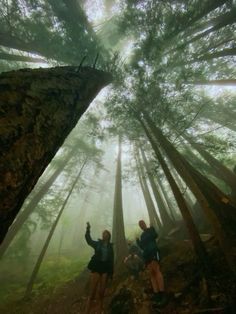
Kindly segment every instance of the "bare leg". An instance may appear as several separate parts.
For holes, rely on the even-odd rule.
[[[151,261],[148,265],[147,267],[150,275],[150,278],[152,285],[154,293],[156,293],[160,291],[164,291],[164,281],[162,273],[161,274],[159,263],[156,261]]]
[[[159,289],[155,274],[155,270],[154,270],[152,262],[150,262],[147,266],[147,267],[149,274],[153,290],[154,294],[155,293],[159,292]]]
[[[152,261],[153,265],[153,267],[155,275],[155,279],[157,283],[157,285],[159,289],[159,291],[164,291],[164,281],[162,273],[160,269],[160,266],[158,262],[156,261]]]
[[[99,301],[98,299],[99,305],[99,310],[98,312],[99,314],[102,313],[103,307],[104,294],[105,294],[106,287],[108,275],[105,273],[100,276],[100,282],[99,297]]]
[[[90,291],[86,307],[85,314],[89,314],[91,310],[92,304],[93,301],[96,295],[96,292],[97,288],[100,278],[100,274],[96,273],[91,273],[90,282]]]

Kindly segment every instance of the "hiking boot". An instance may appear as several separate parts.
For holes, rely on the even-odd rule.
[[[161,292],[157,294],[159,295],[158,296],[155,302],[155,304],[159,307],[163,307],[167,305],[169,300],[168,296],[165,292]]]
[[[160,301],[159,300],[161,299],[161,293],[159,292],[154,292],[151,298],[152,301],[156,303]]]

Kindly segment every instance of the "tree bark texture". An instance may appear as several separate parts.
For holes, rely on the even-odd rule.
[[[156,139],[161,146],[179,174],[184,180],[193,193],[203,209],[208,219],[215,231],[215,235],[225,256],[229,266],[232,271],[235,271],[235,267],[232,259],[231,250],[230,240],[233,237],[226,237],[226,224],[221,217],[225,216],[225,217],[229,223],[229,217],[232,212],[232,204],[229,204],[230,201],[226,198],[227,203],[223,203],[224,199],[217,199],[217,202],[214,202],[215,197],[219,197],[218,191],[215,186],[211,191],[208,187],[214,185],[208,182],[204,177],[200,175],[198,171],[191,166],[165,137],[159,128],[157,128],[153,122],[147,114],[148,113],[144,113],[145,120],[148,126],[154,135]],[[225,211],[225,207],[227,207],[227,211]],[[217,194],[215,193],[217,190]]]
[[[220,162],[213,156],[200,146],[202,145],[192,141],[189,137],[185,136],[183,136],[188,142],[206,161],[212,168],[216,177],[222,180],[230,187],[231,191],[231,197],[236,200],[236,175],[229,169]]]
[[[0,242],[2,241],[8,229],[21,207],[23,202],[34,186],[40,176],[70,132],[75,126],[78,120],[88,107],[90,103],[102,88],[111,81],[110,75],[104,72],[88,67],[72,67],[69,66],[46,69],[26,69],[8,72],[0,74],[0,145],[1,149],[0,158],[0,196],[1,200],[0,209]]]
[[[150,222],[150,225],[157,229],[162,229],[162,224],[157,214],[156,209],[149,190],[146,179],[144,173],[143,169],[141,167],[143,166],[140,164],[140,160],[137,158],[136,157],[137,170],[140,184],[143,195],[146,205]]]
[[[50,188],[62,172],[67,164],[75,154],[79,147],[75,146],[59,166],[51,175],[47,180],[37,191],[33,191],[32,193],[33,195],[29,202],[26,206],[23,206],[24,210],[20,212],[17,216],[15,220],[12,224],[5,237],[0,247],[0,260],[4,254],[25,222],[34,210],[38,204],[43,198],[47,193]]]
[[[126,239],[125,236],[124,222],[123,213],[122,187],[122,166],[121,157],[122,153],[121,140],[121,136],[119,136],[119,140],[118,151],[116,171],[115,186],[114,200],[113,217],[112,240],[114,244],[114,248],[115,262],[122,265],[124,259],[127,255],[128,252]]]
[[[176,212],[174,208],[173,209],[173,204],[171,202],[170,197],[164,186],[164,185],[161,180],[157,175],[155,179],[156,179],[156,184],[160,187],[160,191],[161,191],[163,196],[163,200],[166,205],[166,209],[167,207],[169,210],[169,212],[173,221],[176,222]]]
[[[159,162],[168,181],[175,197],[181,213],[189,233],[190,238],[193,244],[194,249],[197,256],[199,260],[205,275],[207,278],[209,275],[209,271],[208,273],[209,268],[207,254],[203,243],[198,232],[188,208],[187,204],[181,192],[170,171],[157,145],[154,140],[152,135],[144,123],[140,120],[141,123],[153,149]]]
[[[154,182],[154,178],[151,173],[145,153],[141,146],[140,145],[140,149],[146,171],[150,184],[152,188],[153,194],[155,198],[160,214],[161,219],[163,224],[163,227],[167,230],[171,229],[174,225],[173,221],[170,216],[166,208],[161,194],[155,181]]]

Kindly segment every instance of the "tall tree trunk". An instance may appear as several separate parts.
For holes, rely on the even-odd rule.
[[[121,136],[119,136],[118,143],[118,154],[117,159],[116,176],[115,185],[114,202],[113,215],[113,219],[112,238],[114,245],[115,260],[117,264],[122,265],[124,259],[128,252],[127,244],[125,236],[124,222],[123,213],[122,187],[122,180],[121,157],[122,152],[121,141]]]
[[[165,206],[168,208],[173,221],[175,222],[176,220],[176,214],[174,214],[175,210],[174,211],[173,206],[170,200],[170,198],[162,182],[158,177],[158,176],[157,174],[156,179],[157,185],[159,186],[161,191],[163,195],[163,197],[164,203],[165,201],[167,205]]]
[[[47,238],[38,258],[32,273],[25,292],[25,296],[26,298],[31,294],[35,280],[39,271],[41,265],[47,250],[50,242],[58,223],[63,212],[72,193],[79,179],[86,164],[88,159],[86,158],[81,167],[75,179],[61,208],[51,228]]]
[[[184,84],[200,85],[204,85],[221,86],[235,86],[236,84],[236,79],[222,79],[220,80],[204,80],[189,82],[184,82]]]
[[[187,140],[192,147],[199,152],[199,153],[207,162],[213,169],[216,177],[225,182],[231,189],[231,194],[232,198],[236,201],[236,175],[229,169],[225,166],[209,153],[201,147],[201,145],[192,141],[188,136],[182,135],[185,140]]]
[[[187,45],[196,41],[204,37],[205,37],[211,33],[220,29],[228,25],[230,25],[236,22],[236,11],[235,9],[231,11],[219,16],[216,18],[215,18],[208,22],[212,25],[211,26],[209,29],[209,27],[204,31],[188,40],[178,47],[176,48],[183,48]]]
[[[176,36],[190,27],[199,20],[222,5],[228,1],[226,0],[211,0],[204,3],[199,3],[200,6],[199,10],[195,10],[187,13],[183,16],[186,21],[186,23],[184,23],[184,27],[179,29],[177,32],[174,32],[174,37],[173,34],[172,34],[166,38],[164,38],[169,40]]]
[[[42,53],[38,51],[37,52],[36,46],[35,48],[34,43],[26,43],[14,36],[9,32],[3,33],[3,31],[0,35],[0,45],[6,47],[15,49],[28,52],[35,53]],[[44,54],[46,58],[47,57],[44,53],[43,56]]]
[[[202,56],[193,58],[193,59],[185,63],[186,64],[191,64],[196,62],[207,61],[222,57],[231,56],[235,56],[236,54],[236,48],[225,48],[225,49],[211,53],[205,54]]]
[[[76,145],[60,165],[52,174],[48,179],[39,189],[33,196],[31,200],[29,202],[23,209],[23,211],[19,213],[15,220],[9,229],[1,245],[0,246],[0,260],[14,239],[20,229],[25,222],[34,210],[38,204],[47,193],[50,188],[62,172],[67,164],[75,154],[78,149]]]
[[[203,210],[199,204],[197,200],[196,200],[195,204],[194,202],[190,196],[188,192],[187,187],[185,188],[182,182],[178,173],[174,170],[173,170],[172,174],[181,191],[183,196],[185,199],[188,206],[190,212],[195,221],[200,221],[205,222],[206,220],[206,218],[203,213]],[[199,209],[200,207],[200,211]]]
[[[93,28],[90,24],[86,15],[81,5],[79,0],[64,0],[60,1],[56,0],[49,0],[50,6],[52,7],[53,11],[66,30],[67,35],[71,40],[74,44],[81,48],[79,49],[85,53],[86,59],[91,65],[99,51],[99,61],[104,60],[103,57],[105,50],[100,43],[96,34]],[[82,40],[80,34],[84,34],[82,36],[86,37],[85,40],[87,40],[87,46],[83,45],[83,37]],[[90,53],[87,53],[88,49],[88,45],[91,45],[90,49]],[[73,61],[76,62],[76,53]],[[69,61],[64,60],[65,62]]]
[[[225,231],[222,227],[222,223],[226,227],[224,222],[220,223],[219,218],[219,212],[222,208],[226,207],[224,203],[224,197],[216,206],[209,197],[214,197],[214,191],[210,191],[211,195],[204,184],[209,185],[209,181],[208,183],[205,179],[204,183],[199,181],[204,178],[192,167],[187,162],[174,147],[164,136],[159,128],[158,129],[148,115],[144,112],[144,118],[147,124],[150,128],[156,139],[160,144],[161,146],[179,174],[184,180],[196,198],[199,202],[211,224],[215,231],[215,235],[217,238],[221,248],[224,253],[226,259],[231,270],[234,271],[234,264],[232,260],[231,250],[229,238],[226,237]],[[233,210],[228,205],[228,209]]]
[[[2,52],[0,52],[0,58],[1,60],[16,61],[24,62],[35,63],[46,63],[48,62],[41,58],[35,58],[27,56],[18,55],[10,54]]]
[[[182,39],[186,38],[190,36],[194,36],[196,34],[201,32],[201,33],[208,29],[213,29],[211,28],[220,24],[220,28],[226,25],[223,25],[228,18],[231,20],[229,23],[235,18],[232,11],[229,12],[225,13],[213,18],[198,24],[197,25],[187,29],[186,30],[181,38]],[[209,49],[218,47],[220,45],[219,42],[216,41],[214,44],[210,43],[208,47],[204,48],[205,49],[208,51]],[[227,39],[227,37],[222,40],[219,41],[224,43],[228,42],[229,38],[233,38],[231,36],[229,37]]]
[[[138,175],[141,188],[145,202],[148,213],[150,224],[151,225],[157,229],[158,230],[163,228],[162,224],[157,214],[156,209],[149,190],[144,173],[139,159],[136,156],[136,162]]]
[[[236,132],[236,126],[234,122],[233,120],[232,122],[232,117],[230,118],[228,118],[228,115],[227,115],[222,112],[217,112],[212,109],[207,108],[207,110],[203,110],[201,113],[201,115],[205,118],[215,122],[235,132]]]
[[[169,215],[168,211],[167,210],[163,201],[162,196],[154,179],[151,173],[149,165],[145,154],[143,148],[142,150],[142,146],[140,146],[140,149],[147,175],[148,175],[149,181],[152,188],[153,194],[157,203],[160,214],[161,219],[163,224],[163,227],[167,230],[171,229],[174,225],[173,221]]]
[[[2,91],[0,97],[0,144],[1,148],[0,163],[0,196],[1,200],[0,209],[0,243],[1,243],[8,229],[22,205],[24,200],[33,188],[40,176],[70,132],[75,126],[78,120],[88,107],[90,103],[100,90],[111,81],[110,74],[87,67],[72,67],[68,66],[45,69],[27,69],[2,73],[0,75],[0,88]]]
[[[152,135],[142,120],[140,118],[139,122],[140,121],[153,149],[160,164],[169,183],[176,200],[185,223],[197,257],[199,261],[205,276],[208,277],[209,273],[208,260],[207,253],[201,239],[197,229],[194,223],[192,218],[185,200],[168,167],[157,145],[154,140]]]

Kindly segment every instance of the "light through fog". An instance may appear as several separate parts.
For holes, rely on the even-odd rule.
[[[115,77],[119,70],[124,71],[121,87],[116,89],[116,82],[102,89],[90,105],[73,130],[66,139],[24,203],[17,218],[31,205],[34,210],[24,223],[7,250],[1,261],[0,280],[6,282],[7,288],[19,283],[19,294],[22,294],[22,286],[25,286],[59,212],[66,205],[49,245],[35,285],[39,289],[43,288],[44,282],[54,287],[74,278],[84,270],[93,251],[86,243],[84,236],[87,222],[91,223],[91,234],[94,240],[100,238],[104,229],[112,230],[117,161],[119,147],[117,131],[123,122],[122,157],[122,190],[124,223],[126,240],[134,241],[141,232],[137,222],[143,218],[149,225],[148,202],[144,197],[145,192],[138,174],[139,165],[146,162],[140,151],[140,163],[134,150],[134,136],[129,136],[137,133],[145,149],[155,182],[167,211],[167,216],[172,212],[175,230],[181,231],[185,224],[173,193],[151,144],[145,136],[145,129],[140,127],[139,120],[133,112],[121,110],[137,103],[138,112],[141,103],[150,110],[150,114],[168,140],[176,139],[173,146],[191,163],[190,155],[184,151],[184,144],[188,143],[181,136],[184,131],[193,138],[195,142],[208,151],[227,168],[236,172],[235,161],[236,136],[234,123],[235,107],[231,104],[232,121],[219,105],[224,103],[224,97],[236,96],[236,86],[211,86],[191,84],[195,71],[199,77],[206,72],[198,70],[199,64],[195,62],[191,70],[186,69],[187,63],[181,68],[177,62],[176,68],[169,48],[161,57],[162,42],[154,41],[164,29],[157,29],[150,33],[145,29],[140,31],[139,38],[135,37],[139,30],[129,30],[119,35],[117,21],[122,12],[121,5],[125,1],[83,0],[80,5],[84,8],[94,36],[99,40],[95,50],[92,36],[87,40],[84,50],[80,55],[75,44],[73,54],[70,44],[63,46],[68,33],[69,43],[73,43],[74,32],[69,38],[71,24],[67,29],[62,26],[68,22],[63,19],[63,8],[59,6],[58,15],[55,19],[55,29],[63,34],[55,44],[58,49],[61,44],[69,56],[75,55],[75,60],[60,61],[60,53],[57,61],[37,54],[2,47],[0,51],[35,59],[42,58],[48,62],[31,63],[28,67],[41,68],[74,64],[78,68],[77,55],[86,57],[84,65],[92,65],[88,58],[94,59],[100,44],[109,56],[108,61],[118,53],[121,66],[108,68],[105,58],[100,63],[101,54],[95,67],[111,72]],[[176,182],[179,180],[180,191],[187,200],[187,206],[193,210],[193,220],[199,230],[202,221],[194,216],[197,199],[176,170],[170,156],[163,154]],[[218,168],[208,173],[207,162],[196,149],[195,153],[197,170],[203,165],[202,173],[229,197],[232,190],[219,176]],[[151,182],[147,165],[144,169],[151,198],[159,219],[163,223]],[[75,180],[80,173],[79,179],[67,203],[64,203]],[[126,1],[135,6],[135,2],[143,14],[147,8],[138,1]],[[174,10],[179,6],[169,1],[164,10],[169,6]],[[45,26],[45,33],[38,31],[45,40],[49,26]],[[194,41],[188,53],[195,54]],[[208,107],[204,105],[205,98],[212,101]],[[109,116],[109,107],[115,107],[114,113]],[[191,240],[183,238],[184,245],[189,245]],[[166,151],[156,139],[162,154]],[[90,31],[82,28],[83,35],[88,35]],[[145,115],[145,111],[140,110],[141,121]],[[218,100],[219,114],[214,108]],[[26,10],[26,17],[31,17],[31,12]],[[59,38],[52,32],[52,39]],[[20,1],[21,5],[32,1]],[[159,18],[159,12],[156,12],[155,20]],[[45,6],[58,1],[49,1]],[[204,229],[204,234],[213,230]],[[147,18],[144,13],[140,20]],[[37,199],[38,190],[42,195]],[[164,24],[168,24],[169,14]],[[162,190],[158,180],[164,185]],[[16,63],[16,69],[21,67]],[[185,165],[181,160],[180,165]]]

